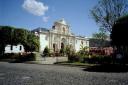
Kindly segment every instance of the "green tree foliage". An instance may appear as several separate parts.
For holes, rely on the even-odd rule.
[[[50,51],[48,47],[46,46],[43,52],[43,56],[45,57],[50,55]]]
[[[112,31],[112,27],[115,22],[118,18],[127,14],[128,12],[127,8],[128,10],[128,0],[99,0],[98,4],[91,10],[91,14],[93,18],[100,26],[104,28],[104,30],[110,33]]]
[[[100,28],[98,33],[94,33],[92,36],[93,40],[92,38],[91,40],[100,44],[99,45],[98,47],[102,47],[106,45],[106,40],[108,37],[107,33],[105,32],[103,28]]]
[[[126,16],[125,16],[116,21],[116,22],[113,26],[111,34],[112,44],[118,47],[124,46],[122,47],[124,47],[128,46],[128,38],[127,40],[128,32],[128,15]]]
[[[87,52],[88,51],[88,47],[83,45],[83,43],[81,43],[79,52],[77,53],[81,56],[84,56]]]
[[[111,34],[111,38],[113,47],[117,49],[113,49],[115,50],[114,53],[115,51],[115,55],[117,58],[117,54],[121,54],[123,56],[122,59],[121,63],[125,63],[123,64],[128,63],[128,37],[127,39],[128,33],[128,15],[126,16],[125,16],[117,20],[116,22],[113,26]]]
[[[28,51],[39,51],[39,38],[36,36],[31,32],[29,32],[27,38],[26,37],[27,41],[26,42],[28,43],[25,43],[26,49]]]
[[[85,46],[81,46],[79,53],[82,55],[85,55],[87,52],[89,47]]]
[[[12,34],[11,33],[14,28],[9,26],[0,26],[0,54],[3,54],[4,53],[4,49],[6,45],[11,43]]]
[[[97,39],[106,40],[108,36],[107,35],[103,28],[100,28],[98,33],[94,33],[93,36],[93,38]]]
[[[67,56],[70,56],[71,52],[71,49],[69,45],[68,44],[65,48],[65,52]]]
[[[71,45],[66,45],[65,50],[65,54],[69,57],[75,54],[75,50],[73,49]]]
[[[61,48],[60,50],[60,54],[64,56],[64,55],[69,56],[73,54],[74,52],[75,54],[75,51],[72,46],[73,45],[66,45],[66,46]]]
[[[89,41],[89,47],[106,47],[110,46],[110,41],[106,40],[102,41],[101,39],[90,38]]]
[[[0,36],[1,38],[0,39],[1,43],[5,44],[3,43],[7,44],[5,43],[11,43],[12,33],[11,33],[14,28],[9,26],[0,26]]]
[[[27,30],[23,29],[17,29],[13,27],[9,26],[0,26],[0,54],[4,53],[4,49],[7,44],[15,45],[20,44],[24,45],[26,51],[38,51],[39,49],[39,45],[38,36],[37,38],[34,34]]]
[[[27,38],[29,31],[28,31],[24,29],[17,29],[13,30],[13,31],[12,35],[13,33],[13,37],[12,41],[13,39],[13,44],[19,44],[17,43],[22,44],[23,44],[27,43]]]
[[[65,52],[65,48],[61,48],[60,51],[60,53],[63,57],[64,55],[66,51]]]

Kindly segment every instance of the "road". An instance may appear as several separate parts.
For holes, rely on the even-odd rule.
[[[0,85],[128,85],[128,74],[127,72],[121,73],[114,73],[96,72],[90,72],[82,70],[85,68],[75,67],[64,66],[56,65],[44,65],[30,64],[18,63],[14,63],[0,62]]]

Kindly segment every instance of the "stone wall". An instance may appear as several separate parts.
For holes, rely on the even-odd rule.
[[[55,64],[53,63],[61,62],[68,61],[68,57],[37,57],[36,62],[37,62],[41,64]]]

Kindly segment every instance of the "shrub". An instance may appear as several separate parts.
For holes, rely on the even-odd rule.
[[[20,56],[19,55],[19,54],[10,53],[6,53],[6,54],[0,56],[0,59],[15,59]]]
[[[16,62],[20,62],[31,61],[35,61],[36,59],[36,54],[35,53],[31,53],[29,54],[24,55],[20,55],[16,58]]]
[[[68,56],[69,63],[70,62],[75,62],[79,61],[79,58],[77,54],[75,53]]]
[[[46,46],[43,52],[43,57],[49,56],[50,55],[50,51],[48,47]]]
[[[100,64],[106,64],[104,63],[110,64],[114,61],[113,60],[112,56],[100,55],[92,55],[90,58],[86,58],[85,61],[89,62],[87,63]]]
[[[66,52],[64,48],[61,48],[60,51],[60,55],[63,56],[64,56],[65,52]]]
[[[10,59],[14,61],[15,62],[20,62],[31,61],[35,61],[36,59],[36,54],[35,53],[25,54],[23,55],[19,54],[10,53],[6,54],[2,55],[4,56],[0,56],[1,61],[3,59]]]

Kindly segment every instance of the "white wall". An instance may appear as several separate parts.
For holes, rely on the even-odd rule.
[[[77,39],[75,41],[75,49],[77,53],[80,49],[81,41],[82,40]]]
[[[63,57],[59,56],[61,57],[38,57],[38,59],[36,59],[37,62],[41,64],[53,64],[59,62],[61,62],[68,61],[68,57]],[[36,58],[37,58],[37,57],[36,56]]]
[[[49,46],[49,36],[48,35],[41,33],[40,36],[40,52],[43,52],[46,46],[50,47]],[[46,36],[47,36],[47,40],[46,41]]]
[[[81,41],[83,41],[83,46],[85,47],[89,47],[89,41],[87,40],[78,39],[76,37],[75,44],[75,49],[77,53],[80,49],[82,44],[81,45]],[[76,41],[77,40],[77,43]]]
[[[89,47],[89,40],[86,41],[86,46]]]
[[[4,54],[5,53],[12,53],[11,49],[11,45],[6,45]]]
[[[6,45],[5,49],[5,53],[21,53],[25,51],[23,45],[18,44],[20,45],[13,45],[12,47],[12,51],[11,49],[11,45]],[[20,46],[21,46],[21,50],[20,51]]]

